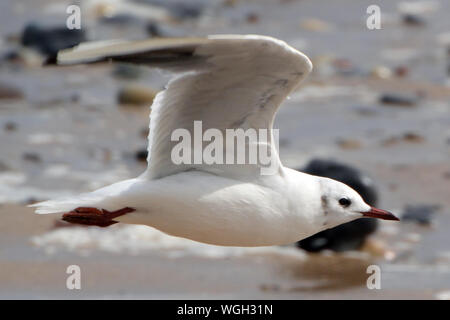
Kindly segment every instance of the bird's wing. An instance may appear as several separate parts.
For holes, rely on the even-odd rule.
[[[259,133],[262,128],[268,130],[267,143],[257,142],[258,146],[264,144],[268,147],[276,166],[281,168],[272,133],[272,126],[275,114],[280,104],[287,96],[312,69],[311,61],[303,54],[289,46],[284,42],[270,37],[249,35],[221,35],[204,38],[164,39],[153,39],[136,42],[103,42],[78,46],[74,49],[62,51],[58,56],[58,64],[67,64],[104,61],[118,61],[142,64],[170,70],[177,73],[164,90],[158,94],[153,103],[150,122],[148,168],[145,174],[152,179],[163,177],[178,172],[193,169],[203,170],[230,177],[259,174],[262,163],[250,164],[246,155],[246,165],[208,165],[203,163],[195,164],[175,164],[171,159],[172,150],[180,141],[171,141],[172,132],[177,129],[186,129],[194,141],[194,121],[201,121],[202,133],[211,128],[218,129],[226,141],[226,129],[254,129]],[[193,155],[195,143],[191,143],[191,149]],[[224,149],[224,154],[231,151]],[[209,143],[202,142],[203,147]],[[248,152],[249,143],[246,147]]]

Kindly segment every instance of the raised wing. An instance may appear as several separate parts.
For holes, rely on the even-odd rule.
[[[275,114],[280,104],[287,96],[312,69],[312,64],[306,56],[280,40],[263,36],[255,36],[219,35],[206,38],[166,39],[159,39],[134,42],[106,42],[82,45],[74,49],[62,51],[58,56],[58,64],[105,61],[110,60],[144,64],[170,70],[177,73],[164,90],[158,94],[152,106],[150,121],[148,168],[144,174],[147,178],[155,179],[179,172],[194,169],[206,171],[233,178],[246,176],[250,178],[260,173],[261,163],[254,164],[234,165],[194,163],[175,164],[172,160],[172,149],[180,142],[171,140],[172,133],[177,129],[186,129],[194,139],[194,121],[201,121],[202,132],[211,129],[217,129],[225,139],[228,129],[267,129],[269,133],[267,144],[277,167],[281,167],[272,134],[272,126]],[[191,146],[192,156],[197,150],[193,142]],[[231,151],[224,148],[224,155]],[[248,142],[245,147],[248,153]]]

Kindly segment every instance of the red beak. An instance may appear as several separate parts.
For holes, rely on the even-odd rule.
[[[361,212],[365,217],[369,217],[378,218],[386,220],[392,220],[399,221],[400,219],[395,216],[391,213],[387,211],[373,207],[371,207],[371,208],[369,211],[365,212]]]

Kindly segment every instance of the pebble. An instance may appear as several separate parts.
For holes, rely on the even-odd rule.
[[[7,165],[2,162],[0,162],[0,172],[7,171],[11,170],[10,169]]]
[[[30,152],[27,152],[23,154],[22,157],[25,161],[34,162],[32,163],[37,163],[41,162],[41,158],[39,154]]]
[[[249,23],[253,23],[251,24],[258,23],[260,19],[260,18],[258,14],[253,12],[246,14],[246,21]]]
[[[331,28],[330,24],[322,20],[314,18],[310,18],[303,20],[300,25],[304,29],[310,31],[321,32],[325,32],[330,30]]]
[[[419,97],[416,95],[407,94],[391,93],[385,93],[380,96],[379,101],[381,104],[393,106],[410,107],[416,106],[419,101]]]
[[[440,208],[440,205],[421,204],[419,205],[410,205],[405,208],[401,216],[401,222],[414,222],[420,225],[427,226],[431,225],[435,214]]]
[[[127,64],[122,64],[118,63],[120,64],[116,64],[114,68],[112,73],[114,77],[124,79],[130,80],[131,79],[138,79],[142,74],[142,70],[139,66],[135,65]]]
[[[426,21],[421,17],[417,15],[411,14],[404,14],[402,17],[402,21],[405,25],[412,26],[424,26],[426,25]]]
[[[119,104],[126,105],[146,105],[148,106],[152,104],[157,92],[150,88],[135,85],[131,85],[121,89],[118,94],[117,99]]]
[[[391,78],[392,74],[392,71],[388,68],[384,66],[379,66],[375,67],[371,70],[370,75],[373,77],[381,79],[386,79]]]
[[[334,68],[337,73],[342,75],[347,76],[355,75],[359,73],[359,69],[349,60],[344,58],[340,58],[333,60],[332,64]]]
[[[405,66],[399,66],[395,68],[394,72],[397,77],[406,77],[409,73],[409,68]]]
[[[383,146],[389,146],[394,145],[403,141],[403,142],[416,143],[422,143],[426,140],[425,139],[424,137],[418,134],[412,132],[408,132],[400,136],[394,136],[384,140],[382,143]]]
[[[141,162],[145,162],[147,161],[148,151],[146,148],[144,149],[138,150],[135,154],[135,158],[136,160]]]
[[[17,124],[15,122],[9,121],[4,124],[4,130],[7,131],[16,131],[17,129]]]
[[[337,141],[338,146],[343,149],[346,150],[351,150],[358,149],[362,147],[362,143],[358,140],[354,139],[341,139]]]
[[[17,99],[22,99],[23,97],[23,93],[18,89],[0,84],[0,99],[10,100]]]

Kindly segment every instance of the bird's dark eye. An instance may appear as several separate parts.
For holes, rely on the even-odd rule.
[[[344,198],[339,199],[339,204],[344,207],[347,207],[351,205],[351,203],[350,199],[344,197]]]

